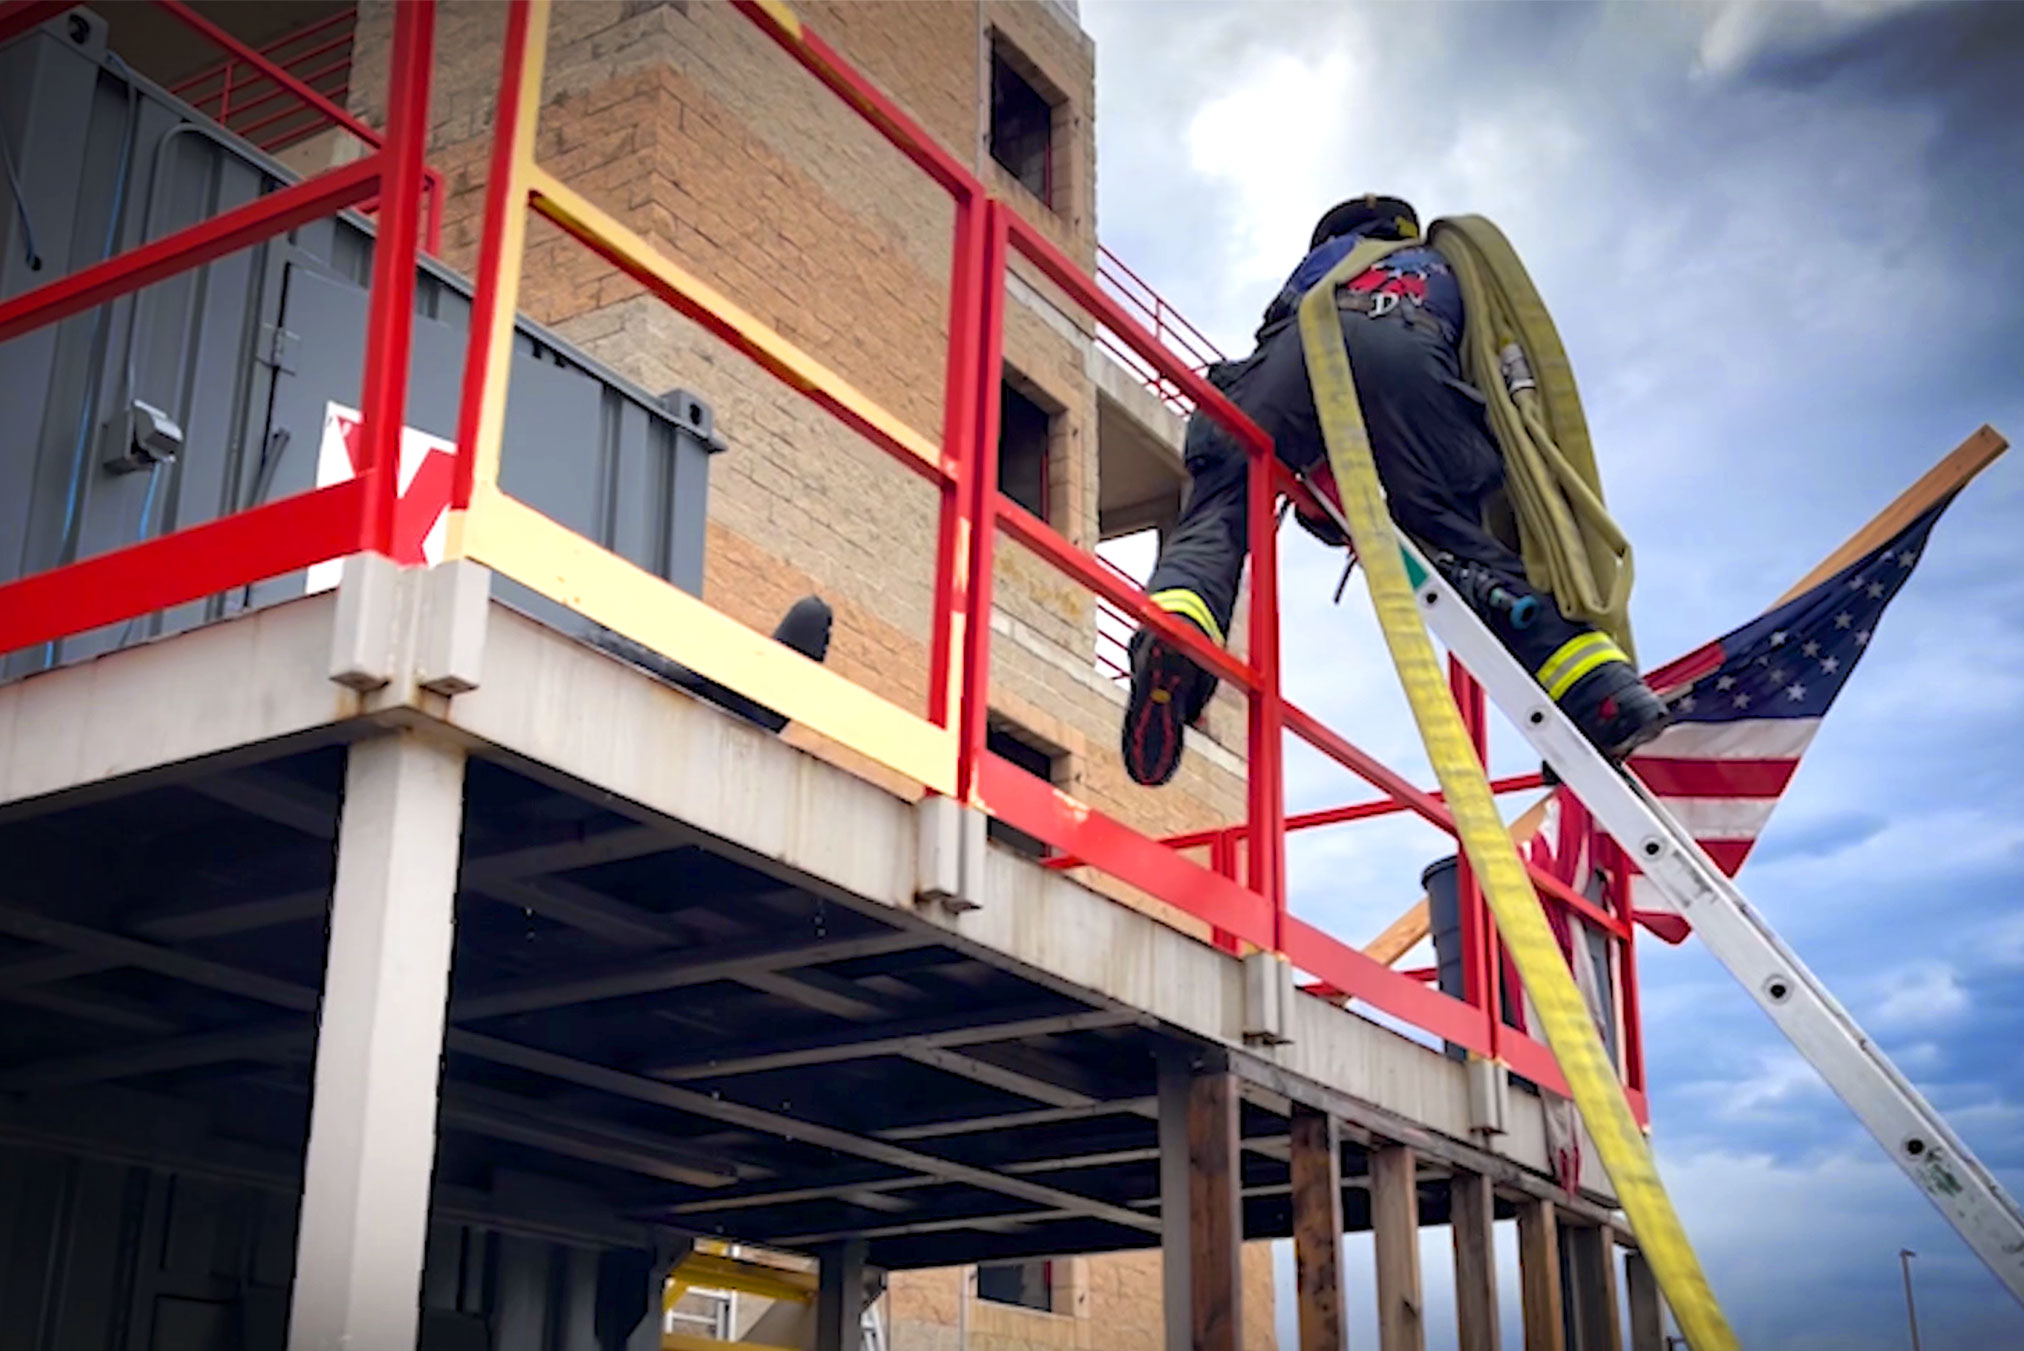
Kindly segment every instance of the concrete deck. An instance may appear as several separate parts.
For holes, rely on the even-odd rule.
[[[1410,1143],[1420,1163],[1421,1222],[1445,1223],[1450,1169],[1489,1175],[1503,1215],[1528,1194],[1606,1221],[1607,1185],[1591,1162],[1585,1197],[1568,1199],[1549,1183],[1539,1102],[1514,1091],[1505,1135],[1471,1135],[1464,1066],[1351,1012],[1296,997],[1285,1046],[1245,1046],[1243,966],[1233,958],[1008,852],[990,849],[974,910],[916,902],[919,826],[915,805],[479,595],[454,601],[442,571],[367,579],[354,570],[341,588],[0,688],[0,851],[9,880],[0,910],[0,1145],[111,1158],[290,1191],[299,1187],[348,746],[405,727],[468,753],[434,1215],[547,1239],[636,1248],[697,1232],[804,1250],[863,1237],[873,1265],[893,1269],[1159,1244],[1158,1069],[1163,1060],[1228,1066],[1243,1082],[1245,1232],[1252,1238],[1289,1234],[1288,1113],[1299,1102],[1341,1119],[1347,1227],[1368,1228],[1367,1155],[1374,1144]],[[422,687],[451,667],[477,687],[449,698]]]

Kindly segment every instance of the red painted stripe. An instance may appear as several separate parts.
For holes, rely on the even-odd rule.
[[[454,453],[432,450],[423,459],[408,487],[397,503],[392,557],[404,566],[425,564],[423,545],[427,536],[447,510],[455,468]]]
[[[1266,949],[1273,939],[1271,907],[1262,896],[1206,869],[1113,818],[1075,802],[1035,776],[996,755],[986,753],[978,766],[983,804],[1001,820],[1210,924]],[[1402,980],[1387,968],[1383,974]]]
[[[1701,647],[1646,675],[1645,680],[1653,689],[1662,693],[1687,685],[1719,667],[1725,657],[1721,643],[1717,640]]]
[[[1633,756],[1629,765],[1656,796],[1680,798],[1719,798],[1774,799],[1782,794],[1797,768],[1797,759],[1664,758]]]
[[[1728,876],[1733,877],[1740,868],[1754,845],[1755,840],[1718,839],[1697,841],[1715,864]]]
[[[368,481],[354,479],[197,525],[0,586],[0,654],[66,636],[302,568],[353,551]]]
[[[1683,917],[1668,911],[1654,911],[1636,910],[1633,916],[1639,925],[1670,945],[1680,945],[1691,933],[1690,923]]]

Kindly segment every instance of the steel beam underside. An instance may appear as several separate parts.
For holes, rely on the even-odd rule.
[[[618,1236],[663,1230],[807,1247],[861,1235],[875,1265],[891,1268],[1158,1244],[1156,1064],[1160,1053],[1232,1054],[1113,1000],[984,953],[903,912],[871,904],[565,774],[480,744],[470,762],[436,1190],[472,1211],[496,1172],[551,1177],[573,1197],[572,1225]],[[0,929],[0,1145],[131,1157],[198,1172],[222,1167],[290,1188],[301,1152],[346,741],[379,732],[385,719],[343,717],[269,741],[0,804],[0,856],[11,860]],[[1290,1233],[1285,1076],[1253,1072],[1243,1113],[1245,1229],[1259,1237]],[[114,1100],[207,1124],[139,1144],[74,1124],[104,1120]],[[1351,1229],[1369,1225],[1364,1134],[1348,1130],[1343,1148],[1344,1216]],[[1427,1155],[1423,1223],[1444,1223],[1445,1166]],[[1535,1186],[1526,1170],[1503,1163],[1506,1186]]]

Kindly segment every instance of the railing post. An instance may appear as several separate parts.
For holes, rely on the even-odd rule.
[[[1004,205],[994,199],[985,204],[979,338],[971,379],[976,413],[969,491],[972,515],[968,554],[968,581],[963,630],[962,696],[958,712],[958,794],[965,803],[981,801],[980,774],[986,750],[990,680],[990,624],[993,600],[993,574],[998,517],[998,447],[1009,234]]]
[[[1645,1088],[1645,1071],[1636,951],[1637,925],[1633,909],[1633,887],[1628,856],[1611,840],[1597,832],[1609,878],[1609,892],[1613,910],[1623,922],[1620,969],[1621,995],[1620,1005],[1623,1022],[1624,1081],[1631,1090],[1642,1092]]]
[[[1458,847],[1457,900],[1463,949],[1464,1002],[1483,1013],[1486,1043],[1490,1057],[1497,1056],[1501,1023],[1501,1001],[1497,978],[1496,936],[1482,889],[1465,852]],[[1450,686],[1479,762],[1487,763],[1487,710],[1484,690],[1452,654],[1449,659]]]
[[[492,484],[497,476],[523,257],[528,206],[525,173],[531,155],[540,103],[541,72],[545,64],[546,12],[535,14],[529,0],[511,0],[507,14],[476,279],[461,392],[451,503],[453,514],[467,510],[479,483]],[[462,547],[455,515],[448,539],[452,556]]]
[[[963,694],[965,632],[969,589],[968,546],[976,527],[975,503],[977,353],[981,338],[987,214],[986,201],[965,192],[956,197],[949,286],[949,325],[944,387],[942,459],[927,716],[936,725],[957,730]]]
[[[1280,678],[1275,453],[1249,452],[1247,514],[1251,547],[1250,664],[1254,685],[1249,701],[1249,830],[1248,885],[1269,902],[1273,912],[1272,939],[1274,952],[1283,952],[1286,909],[1283,756],[1283,708]]]
[[[398,490],[400,443],[405,414],[412,332],[413,302],[433,44],[434,0],[416,0],[395,6],[387,133],[377,156],[380,162],[381,226],[376,240],[361,402],[364,476],[369,486],[358,547],[385,554],[391,550]]]

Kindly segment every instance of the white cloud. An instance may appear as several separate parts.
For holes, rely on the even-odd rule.
[[[2024,966],[2024,912],[2002,917],[1988,932],[1986,941],[1980,945],[1980,950],[1997,964],[2007,967]]]
[[[1720,1094],[1723,1100],[1714,1108],[1717,1115],[1725,1117],[1745,1117],[1760,1113],[1768,1108],[1786,1106],[1799,1099],[1819,1096],[1827,1092],[1817,1070],[1796,1052],[1781,1050],[1760,1057],[1756,1073],[1738,1083],[1707,1085],[1710,1090]]]
[[[1918,1029],[1938,1027],[1954,1022],[1969,1010],[1970,1000],[1951,965],[1934,961],[1921,961],[1888,973],[1881,982],[1884,993],[1873,1017],[1874,1025],[1881,1029]]]
[[[1695,74],[1704,78],[1732,75],[1754,58],[1794,39],[1828,36],[1924,0],[1815,0],[1811,3],[1767,3],[1763,0],[1701,0],[1689,8],[1698,13],[1702,27],[1696,47]]]

